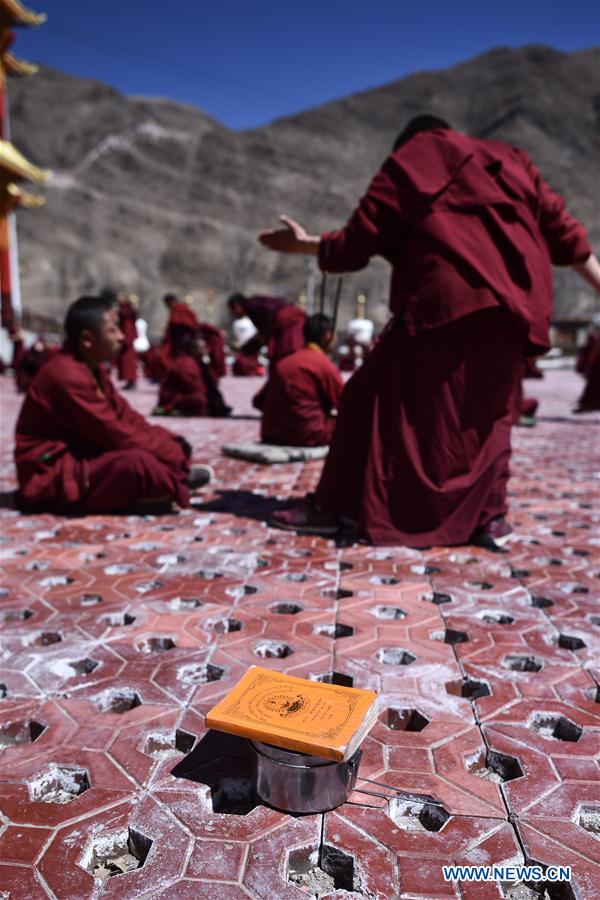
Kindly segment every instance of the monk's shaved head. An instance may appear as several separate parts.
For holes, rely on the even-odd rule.
[[[234,318],[241,318],[246,315],[245,308],[246,298],[244,294],[239,292],[236,292],[229,296],[227,303],[230,311]]]
[[[323,347],[327,346],[331,341],[333,333],[333,320],[328,316],[321,313],[317,313],[308,317],[304,325],[304,336],[306,343],[313,343]]]
[[[104,315],[114,307],[114,302],[106,296],[83,296],[71,304],[67,312],[64,324],[64,328],[67,339],[74,348],[78,347],[80,336],[85,329],[96,333],[102,325]]]
[[[393,151],[397,150],[406,143],[414,136],[423,131],[438,129],[450,129],[451,127],[446,121],[434,115],[424,114],[412,118],[397,137],[393,145]]]

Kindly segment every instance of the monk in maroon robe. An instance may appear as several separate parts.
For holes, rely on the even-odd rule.
[[[226,374],[225,353],[225,342],[222,330],[208,323],[200,323],[193,309],[186,303],[181,301],[173,294],[167,294],[163,299],[169,310],[169,316],[162,347],[163,353],[168,362],[176,356],[180,334],[191,333],[201,337],[205,344],[207,354],[211,358],[208,364],[215,383]]]
[[[265,374],[265,368],[261,363],[256,352],[246,352],[243,347],[236,353],[232,368],[232,374],[239,377],[262,376]]]
[[[321,269],[330,273],[362,269],[373,255],[381,255],[392,264],[390,302],[393,318],[363,366],[346,384],[330,449],[313,501],[273,515],[272,524],[305,533],[335,534],[342,517],[355,521],[358,534],[375,544],[401,544],[415,547],[472,542],[494,549],[509,536],[506,496],[510,453],[511,403],[524,353],[538,355],[548,350],[552,289],[551,264],[572,266],[600,291],[600,265],[592,254],[582,226],[566,213],[562,199],[551,191],[525,153],[500,143],[468,138],[435,117],[421,116],[407,126],[347,225],[338,231],[311,236],[297,223],[283,217],[285,228],[261,234],[260,241],[270,249],[318,256]]]
[[[184,439],[160,427],[150,425],[143,416],[134,411],[112,385],[103,365],[116,359],[122,342],[116,310],[109,300],[99,297],[83,297],[70,306],[65,321],[67,340],[64,349],[43,367],[32,382],[17,421],[15,456],[19,486],[17,498],[21,509],[40,508],[54,512],[99,513],[127,509],[141,502],[188,504],[191,448]],[[199,470],[194,475],[194,487],[209,479],[210,471],[207,467],[203,479]]]
[[[592,331],[588,337],[586,344],[579,354],[576,366],[577,371],[585,377],[586,384],[573,412],[582,413],[600,410],[600,316],[596,316]]]
[[[123,344],[117,359],[118,378],[125,382],[123,389],[135,389],[137,377],[137,354],[134,348],[134,342],[137,337],[136,321],[137,317],[137,310],[124,293],[118,293],[117,297],[119,324],[120,329],[123,334]]]
[[[194,416],[228,416],[231,412],[231,407],[227,406],[219,390],[210,364],[204,361],[206,346],[200,337],[193,331],[184,327],[173,331],[173,355],[168,369],[161,383],[158,404],[153,415]]]
[[[168,371],[169,364],[161,346],[153,345],[146,351],[140,355],[144,373],[149,380],[156,383],[160,383]]]
[[[229,296],[228,305],[235,319],[248,316],[256,327],[261,345],[267,344],[269,360],[273,363],[304,347],[303,328],[307,313],[299,307],[288,303],[285,299],[258,295],[247,297],[239,293]]]
[[[25,393],[38,371],[60,350],[60,346],[47,342],[43,337],[38,337],[30,347],[25,349],[21,342],[21,346],[15,355],[14,372],[16,385],[18,393]]]
[[[247,298],[239,292],[229,296],[228,303],[232,316],[236,319],[248,316],[253,323],[258,333],[252,340],[253,345],[259,348],[266,344],[270,363],[268,377],[272,376],[276,363],[288,355],[304,347],[303,327],[306,320],[306,312],[299,307],[287,303],[286,299],[256,295]],[[266,385],[252,399],[253,406],[262,411],[264,404]]]
[[[321,314],[315,314],[307,319],[304,326],[305,347],[279,361],[269,382],[265,395],[261,428],[261,438],[264,443],[298,446],[323,446],[330,443],[336,418],[330,414],[339,407],[343,385],[338,369],[326,355],[333,345],[334,340],[333,323],[329,317]]]

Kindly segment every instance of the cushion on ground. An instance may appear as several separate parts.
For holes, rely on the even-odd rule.
[[[246,442],[242,443],[229,443],[222,445],[221,450],[225,455],[250,461],[266,464],[272,464],[304,461],[324,458],[329,450],[328,446],[307,447],[285,446],[267,444],[255,442]]]

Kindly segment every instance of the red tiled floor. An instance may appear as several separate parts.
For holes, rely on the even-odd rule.
[[[337,547],[329,540],[279,532],[264,522],[275,497],[301,496],[316,486],[322,463],[266,467],[221,457],[220,443],[258,436],[258,421],[249,403],[255,381],[226,378],[225,392],[242,418],[184,422],[196,459],[214,464],[218,478],[180,515],[66,518],[48,515],[20,516],[5,495],[0,511],[3,571],[0,599],[3,632],[0,662],[0,795],[0,894],[16,898],[160,897],[261,900],[316,896],[296,883],[298,866],[312,867],[332,898],[348,886],[356,897],[485,900],[507,896],[499,883],[444,882],[441,865],[453,863],[480,865],[535,862],[573,865],[572,897],[597,898],[600,873],[597,863],[599,676],[593,669],[599,646],[600,544],[594,460],[600,415],[572,417],[568,411],[580,389],[576,374],[553,371],[530,389],[543,400],[536,429],[515,429],[510,512],[517,535],[506,554],[493,555],[474,547],[428,549]],[[255,663],[307,677],[341,675],[380,693],[380,717],[363,747],[358,790],[334,813],[295,818],[248,798],[252,762],[243,742],[224,754],[211,748],[203,715]],[[152,842],[143,867],[101,883],[85,867],[97,842],[130,830]],[[14,488],[10,433],[19,403],[9,378],[2,377],[4,448],[0,484],[6,492]],[[328,870],[317,871],[322,846],[344,855],[344,875],[334,895]],[[66,797],[55,792],[56,769],[88,775],[89,787]],[[153,405],[156,390],[145,384],[127,397],[146,415]],[[412,791],[413,801],[372,795]]]

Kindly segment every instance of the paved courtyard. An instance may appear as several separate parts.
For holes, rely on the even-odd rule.
[[[0,764],[0,898],[134,898],[298,900],[309,897],[422,898],[596,899],[600,894],[598,753],[600,726],[598,674],[600,551],[597,471],[600,415],[569,415],[582,384],[573,372],[551,371],[543,381],[526,381],[527,392],[542,399],[538,426],[515,431],[510,517],[518,535],[507,555],[495,555],[470,547],[416,551],[403,548],[339,547],[324,539],[291,535],[268,527],[265,519],[279,501],[314,488],[321,462],[264,467],[219,456],[220,443],[257,437],[259,424],[249,402],[257,381],[225,378],[224,393],[236,410],[232,420],[170,420],[195,447],[195,459],[215,465],[218,480],[196,496],[193,508],[172,516],[64,518],[46,515],[22,516],[11,508],[13,424],[20,402],[8,377],[2,377],[1,529],[4,572],[1,591]],[[364,746],[358,789],[344,806],[324,815],[294,817],[261,805],[251,791],[251,763],[244,742],[205,734],[204,715],[253,662],[297,675],[378,690],[380,717]],[[572,883],[444,882],[442,865],[507,865],[524,863],[572,866]],[[145,414],[153,407],[156,391],[146,383],[128,398]],[[417,796],[381,797],[395,788]]]

